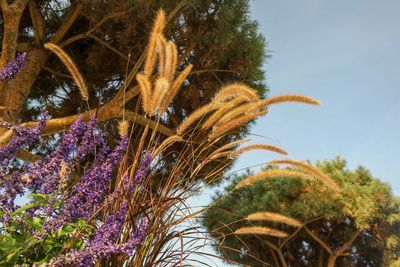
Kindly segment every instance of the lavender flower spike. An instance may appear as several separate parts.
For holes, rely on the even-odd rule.
[[[12,80],[21,69],[25,66],[26,62],[26,52],[22,53],[18,53],[15,60],[8,62],[4,67],[0,69],[0,81],[8,81]]]

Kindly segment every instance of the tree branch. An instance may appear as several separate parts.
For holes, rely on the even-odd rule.
[[[83,9],[84,5],[80,2],[79,2],[72,6],[70,11],[67,15],[67,19],[65,21],[57,31],[53,37],[52,36],[51,42],[57,44],[59,43],[68,31],[79,16]]]
[[[304,226],[304,228],[308,234],[322,246],[329,254],[333,255],[334,253],[331,248],[330,248],[328,244],[327,244],[319,237],[314,233],[306,226]]]
[[[96,24],[86,32],[73,36],[69,38],[60,44],[60,47],[63,47],[68,45],[78,40],[82,39],[87,38],[89,34],[91,34],[102,25],[106,22],[111,19],[115,19],[120,17],[128,13],[133,9],[131,8],[128,9],[123,11],[121,11],[115,12],[108,15],[103,18],[100,22]]]
[[[116,97],[102,106],[82,113],[61,118],[57,118],[48,120],[45,127],[42,132],[43,135],[47,135],[65,131],[66,129],[80,117],[87,121],[90,116],[97,112],[97,117],[98,121],[103,121],[115,118],[124,118],[126,119],[144,126],[150,126],[148,127],[166,136],[171,136],[175,134],[175,131],[167,127],[162,125],[157,121],[152,120],[144,116],[134,112],[124,110],[124,104],[135,95],[136,95],[139,87],[134,87],[126,93],[125,98]],[[0,146],[8,143],[12,136],[12,131],[7,131],[4,135],[0,137]],[[23,124],[20,126],[29,127],[34,127],[38,125],[38,122],[28,122]]]
[[[44,36],[45,28],[44,19],[37,4],[34,0],[30,0],[29,3],[29,7],[30,15],[32,22],[34,30],[36,43],[39,45],[42,41]]]
[[[126,60],[130,59],[125,55],[109,44],[96,36],[92,34],[87,34],[87,36],[93,39],[102,45],[106,47],[118,55]]]
[[[306,225],[321,219],[325,217],[320,216],[322,217],[320,217],[314,218],[303,223],[301,227],[300,227],[294,232],[284,240],[283,241],[279,246],[279,248],[281,248],[289,241],[300,231],[306,226]]]
[[[357,231],[351,239],[342,245],[343,246],[339,248],[335,253],[335,254],[339,256],[343,254],[350,246],[356,239],[360,234],[363,231],[361,230],[357,230]]]

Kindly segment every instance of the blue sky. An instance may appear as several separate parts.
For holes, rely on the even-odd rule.
[[[360,165],[367,167],[374,176],[390,183],[396,195],[400,195],[399,155],[400,151],[400,66],[400,1],[394,0],[377,1],[367,0],[338,0],[332,1],[318,0],[255,0],[251,2],[252,11],[251,16],[259,22],[260,30],[267,40],[269,53],[273,57],[263,66],[267,73],[266,83],[270,86],[270,96],[286,93],[298,93],[314,97],[322,102],[322,106],[314,107],[295,104],[287,104],[271,107],[269,114],[264,118],[258,120],[252,132],[267,138],[255,138],[254,143],[268,143],[278,145],[290,152],[289,158],[314,161],[334,158],[338,154],[348,161],[348,167],[353,169]],[[236,169],[266,162],[278,156],[269,153],[252,152],[239,159],[236,165]],[[209,202],[212,192],[208,191],[194,201],[194,205],[203,205]],[[215,261],[216,266],[225,266],[221,261]]]
[[[372,1],[368,0],[350,1],[335,0],[331,1],[301,0],[282,1],[254,0],[252,4],[252,16],[259,22],[261,31],[268,42],[268,49],[272,57],[265,65],[267,76],[266,81],[270,88],[270,96],[288,92],[308,95],[316,98],[322,102],[322,106],[316,107],[288,104],[272,107],[268,115],[258,121],[252,132],[272,139],[256,139],[259,141],[277,144],[289,151],[291,158],[312,160],[331,159],[338,155],[346,159],[350,168],[362,165],[370,169],[373,175],[390,183],[396,195],[400,195],[399,155],[400,149],[400,57],[400,1]],[[242,167],[262,162],[263,157],[269,159],[274,156],[269,153],[251,153],[240,159],[237,166]]]

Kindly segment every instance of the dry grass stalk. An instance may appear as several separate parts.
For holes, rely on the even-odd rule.
[[[201,107],[196,110],[185,119],[180,125],[177,130],[178,135],[180,135],[186,130],[194,123],[201,118],[211,112],[217,109],[221,106],[221,104],[211,103],[210,103]]]
[[[335,191],[339,191],[341,190],[337,183],[330,177],[322,172],[322,171],[312,165],[305,162],[287,159],[282,159],[284,160],[273,160],[268,163],[273,164],[286,164],[300,168],[310,173],[310,174],[314,174],[317,178],[329,188]]]
[[[152,87],[150,82],[148,76],[143,74],[137,74],[136,77],[136,79],[139,85],[139,89],[141,93],[142,101],[142,106],[145,113],[149,113],[150,111]]]
[[[257,174],[251,175],[242,180],[236,185],[235,189],[238,189],[243,187],[252,185],[257,182],[265,179],[274,178],[291,178],[298,179],[311,180],[314,178],[311,176],[301,171],[297,170],[275,169],[268,169]]]
[[[293,218],[288,217],[278,213],[268,212],[258,212],[250,214],[246,218],[247,220],[252,221],[270,221],[284,224],[296,227],[301,227],[302,223],[299,221]]]
[[[207,159],[210,161],[215,160],[219,158],[225,157],[229,158],[233,158],[235,155],[234,151],[224,151],[222,152],[216,153],[212,153],[214,154]]]
[[[284,238],[288,236],[288,234],[282,231],[276,230],[271,228],[258,226],[255,226],[251,227],[244,227],[240,228],[235,231],[235,234],[240,235],[265,235],[272,236],[280,238]]]
[[[159,77],[155,82],[155,84],[154,93],[152,97],[151,106],[149,111],[149,115],[154,116],[158,110],[163,100],[165,95],[167,92],[169,88],[169,82],[163,77]]]
[[[225,103],[225,105],[223,106],[213,114],[202,124],[202,128],[205,129],[210,128],[220,121],[224,115],[237,106],[249,100],[247,97],[243,96],[239,96]]]
[[[242,139],[240,140],[234,141],[224,145],[215,150],[211,155],[215,154],[216,153],[220,153],[218,152],[224,151],[228,149],[230,149],[242,143],[247,142],[251,139]]]
[[[255,119],[268,113],[266,112],[268,111],[260,111],[262,112],[258,112],[250,114],[246,114],[239,117],[231,121],[226,123],[225,126],[223,123],[220,127],[215,126],[212,132],[209,137],[210,140],[214,139],[232,130],[241,126],[242,126],[250,121]]]
[[[157,57],[157,45],[158,37],[164,30],[166,19],[165,13],[163,10],[159,10],[156,17],[150,36],[146,54],[145,64],[144,69],[144,73],[148,75],[151,75],[154,69]]]
[[[77,67],[71,58],[67,55],[65,51],[58,46],[52,43],[47,43],[43,46],[53,52],[57,55],[67,68],[68,70],[71,74],[80,91],[81,96],[83,100],[87,101],[89,97],[88,92],[88,90],[83,78]]]
[[[167,109],[170,104],[177,94],[182,84],[189,74],[192,69],[193,65],[189,64],[177,77],[173,82],[169,90],[164,99],[163,104],[160,110],[160,113],[164,113]]]
[[[255,101],[259,100],[259,96],[257,94],[255,90],[246,85],[239,83],[234,83],[232,84],[226,85],[220,89],[220,91],[214,96],[213,101],[219,103],[217,102],[222,102],[228,99],[229,99],[240,96],[247,96],[250,101]]]
[[[181,137],[177,135],[174,135],[169,137],[162,142],[158,148],[154,153],[154,155],[157,155],[167,148],[168,146],[172,145],[172,144],[177,142],[181,142],[183,141],[182,137]]]
[[[231,121],[239,117],[250,113],[264,111],[263,109],[266,105],[261,101],[256,101],[258,102],[252,102],[238,106],[235,107],[235,108],[223,115],[215,126],[215,127],[219,127],[221,125],[225,125]]]
[[[310,97],[299,95],[281,95],[283,96],[278,96],[272,97],[262,101],[266,106],[280,103],[289,102],[293,102],[309,104],[314,105],[320,105],[320,102]]]
[[[289,154],[288,153],[287,151],[280,148],[276,146],[271,145],[259,144],[254,144],[256,145],[251,145],[244,147],[240,149],[235,152],[236,156],[237,156],[243,153],[254,150],[264,150],[271,151],[285,155]]]

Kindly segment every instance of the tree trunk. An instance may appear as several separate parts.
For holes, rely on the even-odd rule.
[[[331,255],[333,254],[329,255],[327,266],[328,267],[333,267],[335,266],[336,258],[337,260],[337,255]]]
[[[5,86],[5,92],[6,110],[7,114],[4,114],[7,121],[11,121],[16,122],[20,117],[20,113],[26,99],[30,92],[31,88],[45,61],[47,57],[47,53],[41,49],[34,49],[28,53],[26,66],[17,75],[14,79],[8,82]]]

